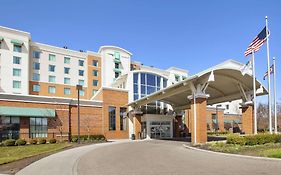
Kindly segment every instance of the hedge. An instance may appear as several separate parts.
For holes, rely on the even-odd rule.
[[[34,145],[37,144],[38,140],[37,142],[37,139],[31,139],[30,138],[29,143]]]
[[[4,145],[7,146],[15,146],[15,144],[16,140],[14,139],[8,139],[4,141]]]
[[[39,144],[46,144],[47,141],[45,140],[47,139],[41,138],[39,140]]]
[[[236,135],[231,135],[227,137],[227,144],[235,144],[243,146],[244,145],[252,146],[255,145],[262,145],[268,143],[281,143],[281,135],[279,134],[259,134],[255,135],[249,135],[241,137],[242,136]]]
[[[106,140],[105,136],[103,135],[90,135],[88,138],[88,135],[81,135],[80,137],[80,141],[92,141],[99,140],[101,141]],[[78,137],[77,135],[73,135],[72,138],[72,142],[76,142],[78,141]]]
[[[20,146],[26,145],[26,141],[22,139],[18,139],[17,141],[16,139],[15,145]]]

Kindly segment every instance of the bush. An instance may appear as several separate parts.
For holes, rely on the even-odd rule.
[[[80,140],[81,142],[86,141],[94,141],[99,140],[103,141],[106,140],[105,136],[103,135],[90,135],[88,139],[88,135],[80,135]],[[78,141],[78,137],[77,135],[73,135],[72,138],[72,142],[76,142]]]
[[[4,143],[5,146],[14,146],[16,141],[14,140],[16,139],[7,139],[9,140],[5,140]]]
[[[15,145],[19,146],[26,145],[26,141],[22,139],[18,139],[17,141],[16,139]]]
[[[39,140],[39,144],[46,144],[46,139],[42,138],[40,139]]]
[[[29,143],[34,145],[37,144],[38,140],[37,142],[37,139],[31,139],[30,138]]]
[[[77,142],[78,140],[78,138],[76,137],[72,137],[72,142]]]
[[[257,145],[261,145],[269,143],[281,143],[281,135],[275,134],[258,134],[256,135],[249,135],[242,137],[241,137],[237,135],[231,135],[227,137],[227,144],[233,144],[246,145],[250,146]]]
[[[49,140],[50,145],[51,144],[54,144],[58,141],[54,138],[53,138]]]

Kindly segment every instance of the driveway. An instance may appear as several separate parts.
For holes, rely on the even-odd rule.
[[[211,153],[183,148],[183,142],[179,141],[164,141],[152,140],[150,141],[145,141],[135,142],[129,141],[119,141],[114,143],[93,145],[76,148],[55,154],[40,160],[32,164],[21,171],[17,174],[38,175],[44,174],[61,175],[70,175],[72,174],[87,175],[154,175],[158,174],[162,175],[178,175],[186,174],[197,175],[202,175],[206,174],[211,175],[226,175],[231,174],[248,175],[253,174],[257,175],[276,174],[281,175],[281,160],[275,160],[257,159],[242,157],[230,156]]]

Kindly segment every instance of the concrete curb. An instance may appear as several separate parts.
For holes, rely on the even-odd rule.
[[[228,156],[242,158],[255,159],[259,160],[272,161],[276,161],[281,162],[281,159],[277,158],[272,158],[262,157],[250,156],[246,155],[234,154],[226,153],[218,152],[207,150],[202,149],[193,147],[185,144],[183,144],[183,148],[184,146],[185,148],[193,150],[202,152],[215,154],[224,156]]]

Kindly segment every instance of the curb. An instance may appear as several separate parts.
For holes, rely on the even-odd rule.
[[[202,152],[215,154],[224,156],[228,156],[242,158],[255,159],[269,161],[274,161],[281,162],[281,159],[277,158],[260,157],[254,156],[243,155],[237,154],[232,154],[228,153],[218,152],[207,150],[202,149],[193,147],[191,146],[189,146],[185,144],[183,144],[183,148],[184,146],[185,148],[193,150]]]

